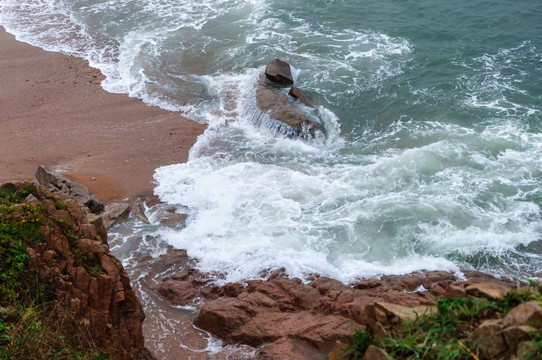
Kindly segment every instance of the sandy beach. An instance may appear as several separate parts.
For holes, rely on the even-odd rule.
[[[61,170],[68,177],[85,185],[104,202],[122,199],[132,201],[138,197],[150,197],[153,193],[153,172],[159,166],[187,161],[189,150],[206,127],[183,117],[179,114],[146,105],[141,101],[122,94],[111,94],[102,89],[100,85],[103,75],[82,59],[46,51],[15,40],[13,36],[0,27],[0,134],[0,181],[32,179],[38,166],[44,165],[54,170]]]

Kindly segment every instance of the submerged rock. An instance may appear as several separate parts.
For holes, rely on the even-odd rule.
[[[289,126],[295,130],[299,136],[306,135],[314,137],[317,130],[321,130],[320,126],[317,122],[313,120],[293,103],[288,98],[281,90],[281,89],[267,79],[260,79],[256,93],[256,104],[260,110],[267,113],[269,117]]]
[[[288,94],[292,97],[297,99],[301,102],[307,106],[311,107],[315,107],[315,103],[313,99],[306,93],[300,89],[294,86],[292,86]]]
[[[265,76],[260,79],[256,92],[256,104],[259,109],[269,115],[269,117],[282,123],[293,129],[300,136],[305,136],[314,137],[316,132],[322,130],[319,124],[314,120],[296,104],[295,104],[283,90],[284,86],[293,85],[293,79],[291,73],[289,64],[279,59],[275,59],[266,66]],[[314,103],[310,97],[298,88],[292,87],[290,90],[290,94],[293,98],[297,98],[302,102],[309,106]]]
[[[145,213],[145,208],[143,200],[139,197],[135,202],[133,208],[133,213],[136,218],[140,221],[145,224],[150,224],[150,223]]]

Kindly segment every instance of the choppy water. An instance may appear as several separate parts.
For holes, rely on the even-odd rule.
[[[476,0],[447,2],[422,1],[298,0],[1,0],[0,23],[21,40],[52,50],[83,56],[108,77],[102,84],[108,91],[125,93],[210,124],[191,152],[189,162],[156,169],[156,194],[164,201],[189,213],[187,227],[181,231],[155,225],[144,230],[149,234],[197,257],[201,270],[225,272],[225,281],[259,277],[262,270],[283,267],[294,277],[317,272],[348,282],[360,277],[425,269],[477,269],[494,273],[521,276],[540,275],[542,255],[542,1],[491,1]],[[255,108],[253,96],[256,80],[264,65],[277,56],[293,65],[297,85],[313,96],[321,106],[313,113],[325,128],[325,137],[312,141],[286,138]]]

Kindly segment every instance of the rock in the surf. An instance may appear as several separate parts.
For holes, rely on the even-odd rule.
[[[262,79],[256,91],[256,103],[259,109],[268,114],[270,118],[277,120],[295,129],[299,135],[309,134],[313,138],[316,131],[320,130],[320,126],[289,101],[286,95],[282,93],[279,89],[266,79]]]
[[[265,79],[263,76],[259,81],[256,93],[256,104],[260,110],[267,113],[269,117],[293,128],[299,136],[305,136],[314,137],[316,132],[321,129],[320,125],[314,120],[290,99],[283,90],[284,86],[293,85],[293,80],[289,64],[279,59],[275,59],[267,65],[265,72]],[[310,97],[299,89],[292,86],[290,90],[290,94],[293,98],[297,98],[302,102],[309,106],[314,103]]]
[[[290,65],[288,63],[277,58],[270,62],[267,66],[265,72],[266,77],[270,80],[274,82],[283,86],[293,85],[294,83],[293,77],[292,77]]]
[[[300,89],[294,86],[292,86],[289,92],[289,95],[297,99],[301,102],[307,106],[311,107],[315,107],[315,103],[312,97]]]

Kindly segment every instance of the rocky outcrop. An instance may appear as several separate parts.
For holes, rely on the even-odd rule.
[[[51,306],[51,315],[58,320],[59,329],[79,339],[82,344],[91,344],[106,349],[113,359],[153,359],[152,355],[145,349],[141,326],[144,319],[142,308],[130,285],[130,281],[122,265],[110,252],[102,231],[88,221],[84,212],[75,198],[58,191],[52,192],[45,186],[36,186],[36,195],[30,194],[24,199],[24,203],[42,214],[43,221],[40,229],[44,235],[44,241],[28,249],[32,265],[39,283],[45,285],[47,301]],[[25,189],[29,184],[11,183],[3,186]],[[70,188],[77,186],[61,181],[62,186]],[[49,176],[49,172],[42,170],[38,172],[43,176]],[[52,184],[57,190],[59,182]]]
[[[78,183],[73,182],[69,179],[48,169],[42,165],[38,167],[35,177],[40,185],[49,188],[55,192],[60,192],[74,197],[81,207],[82,206],[87,207],[93,213],[98,214],[105,208],[104,204],[100,201],[84,186]]]
[[[260,110],[267,113],[270,118],[277,120],[295,130],[297,135],[314,137],[316,132],[322,129],[320,125],[302,110],[292,99],[298,99],[303,103],[309,106],[314,106],[313,100],[306,94],[299,89],[292,86],[290,90],[291,99],[282,91],[283,87],[294,84],[289,64],[279,59],[276,59],[266,66],[265,77],[260,78],[256,92],[256,104]]]
[[[106,206],[91,193],[86,187],[44,167],[40,166],[35,175],[37,180],[40,185],[46,187],[54,194],[62,193],[73,197],[86,214],[89,221],[98,228],[104,240],[106,239],[106,231],[128,217],[130,213],[130,205],[126,203],[113,202]],[[100,230],[103,226],[103,231]]]
[[[315,277],[307,283],[295,278],[290,278],[280,271],[274,272],[265,280],[249,281],[245,284],[231,283],[220,287],[212,284],[208,277],[187,265],[181,270],[158,281],[155,291],[173,305],[187,305],[203,302],[200,312],[195,321],[195,325],[221,338],[227,343],[239,343],[262,347],[256,358],[304,358],[305,354],[312,354],[314,359],[320,358],[313,354],[321,354],[331,349],[336,341],[348,342],[355,328],[363,329],[367,322],[367,309],[377,303],[377,307],[397,311],[399,319],[411,317],[429,310],[424,304],[442,296],[450,284],[458,284],[455,276],[447,272],[422,272],[401,276],[384,276],[377,280],[373,279],[363,280],[351,285],[346,285],[336,280],[324,277]],[[183,262],[188,265],[185,251],[171,250],[161,261],[165,270],[173,264]],[[473,284],[489,279],[488,275],[473,272],[468,274]]]

